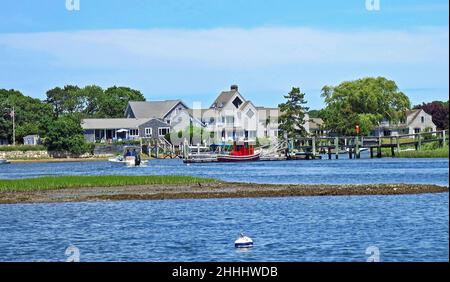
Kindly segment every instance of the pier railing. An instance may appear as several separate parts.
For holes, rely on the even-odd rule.
[[[374,158],[374,152],[376,149],[376,157],[381,157],[382,153],[382,148],[390,148],[392,156],[400,152],[402,147],[412,147],[416,150],[421,150],[423,144],[433,142],[438,142],[439,146],[443,147],[448,143],[449,137],[449,130],[443,130],[439,131],[423,132],[418,133],[389,136],[352,136],[330,137],[304,137],[288,140],[288,148],[289,153],[302,152],[309,154],[313,157],[320,153],[328,154],[330,160],[334,154],[336,159],[339,158],[339,154],[348,153],[350,158],[359,158],[362,150],[370,150],[370,156]]]

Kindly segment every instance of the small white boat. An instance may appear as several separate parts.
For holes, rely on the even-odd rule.
[[[10,161],[9,161],[5,159],[0,159],[0,165],[5,164],[10,164]]]
[[[238,248],[249,248],[253,247],[253,240],[249,237],[242,233],[240,233],[239,237],[235,242],[235,247]]]
[[[141,148],[138,146],[124,146],[123,150],[123,154],[115,157],[116,158],[112,158],[108,159],[109,162],[116,163],[124,164],[128,167],[144,166],[149,162],[146,160],[141,160],[140,155]]]
[[[128,156],[124,158],[123,156],[116,156],[118,157],[108,159],[109,162],[115,163],[119,163],[124,164],[128,167],[132,167],[139,166],[147,165],[148,161],[147,160],[143,160],[137,161],[135,156]]]

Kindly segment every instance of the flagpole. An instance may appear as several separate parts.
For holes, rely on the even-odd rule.
[[[15,142],[15,110],[13,106],[12,111],[13,114],[12,115],[13,131],[13,145],[14,147],[16,143]]]

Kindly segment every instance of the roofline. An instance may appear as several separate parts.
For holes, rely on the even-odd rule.
[[[173,100],[173,101],[177,101],[177,102],[173,107],[169,109],[163,117],[164,119],[168,114],[168,113],[172,111],[177,105],[181,103],[182,104],[188,109],[190,108],[180,99],[177,100]],[[170,100],[165,100],[168,101],[172,101]]]

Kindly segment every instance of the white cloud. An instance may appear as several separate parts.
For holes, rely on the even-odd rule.
[[[448,28],[426,28],[407,31],[384,30],[380,31],[329,31],[307,28],[296,28],[275,27],[247,29],[230,28],[199,30],[165,29],[135,30],[104,30],[10,34],[0,34],[0,47],[50,58],[49,63],[55,66],[98,68],[118,67],[123,68],[190,68],[194,67],[219,68],[235,68],[247,69],[288,65],[309,64],[407,64],[424,63],[448,64],[449,37]],[[9,59],[0,54],[0,61],[6,61]]]

